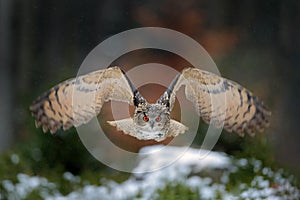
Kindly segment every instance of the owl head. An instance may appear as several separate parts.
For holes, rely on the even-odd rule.
[[[135,130],[139,138],[144,139],[151,139],[162,140],[166,138],[168,130],[169,130],[170,122],[170,113],[168,108],[164,105],[156,103],[157,104],[151,104],[145,103],[136,108],[134,115],[134,124]]]

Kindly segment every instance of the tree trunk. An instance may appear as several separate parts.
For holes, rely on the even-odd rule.
[[[11,41],[11,17],[12,5],[13,1],[9,0],[1,0],[0,3],[0,151],[6,150],[11,144],[13,139],[12,112],[12,95],[13,93],[12,88],[11,59],[11,46],[12,48]]]

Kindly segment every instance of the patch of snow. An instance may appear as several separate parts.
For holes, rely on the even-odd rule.
[[[247,159],[243,158],[238,161],[239,166],[246,166],[248,163]]]
[[[209,178],[201,178],[196,176],[187,178],[188,175],[192,173],[198,173],[205,169],[221,169],[228,168],[231,163],[229,157],[222,153],[211,152],[203,159],[197,159],[202,150],[189,148],[188,150],[182,147],[165,147],[164,151],[158,151],[162,146],[152,146],[150,147],[146,147],[141,150],[141,160],[138,166],[134,170],[134,175],[126,181],[120,184],[116,183],[112,181],[107,183],[106,190],[103,186],[97,187],[85,186],[82,190],[73,192],[64,198],[59,198],[59,200],[76,199],[84,198],[87,200],[98,199],[100,195],[102,199],[110,199],[123,200],[133,198],[139,195],[141,200],[146,200],[155,198],[155,194],[157,190],[163,190],[169,183],[179,183],[188,186],[195,186],[191,187],[198,190],[200,196],[204,199],[208,199],[215,198],[216,191],[222,190],[225,193],[225,189],[219,186],[211,187],[212,180]],[[166,166],[169,161],[181,154],[183,155],[170,165]],[[86,194],[99,194],[96,196],[91,196]],[[149,173],[138,173],[147,171]]]
[[[259,160],[255,160],[254,163],[254,172],[257,173],[260,169],[261,171],[262,164],[263,163]]]
[[[67,180],[72,183],[79,183],[81,180],[79,176],[75,176],[70,172],[66,172],[63,174],[63,178],[66,180]]]
[[[186,149],[186,147],[165,146],[162,150],[162,145],[158,145],[152,146],[142,148],[140,152],[141,154],[141,160],[138,166],[132,171],[137,174],[143,172],[152,172],[164,170],[164,167],[173,167],[180,168],[181,171],[188,170],[192,167],[195,172],[200,172],[204,168],[225,168],[229,166],[231,161],[230,161],[229,157],[222,153],[213,152],[205,150],[190,148]],[[205,157],[200,159],[200,155],[208,155]],[[168,166],[167,163],[173,163]],[[175,161],[174,158],[179,158]]]
[[[18,155],[16,154],[12,154],[10,157],[12,163],[16,165],[19,163],[20,159]]]
[[[2,181],[3,188],[6,189],[8,195],[8,199],[25,199],[29,193],[30,193],[34,190],[40,189],[41,195],[42,196],[49,196],[49,190],[53,190],[53,193],[57,193],[55,194],[59,195],[61,194],[56,190],[56,185],[53,183],[49,183],[47,179],[38,177],[37,176],[31,177],[29,175],[23,174],[19,174],[17,175],[18,183],[14,184],[9,180],[6,180]]]
[[[246,199],[271,199],[269,200],[278,199],[299,199],[300,197],[300,193],[299,189],[294,186],[292,186],[290,182],[283,178],[280,179],[281,184],[275,183],[279,185],[277,185],[273,187],[270,187],[270,182],[263,177],[261,176],[255,176],[251,183],[252,188],[246,188],[246,190],[241,193],[241,197],[245,198]],[[278,174],[277,177],[281,176],[281,174]]]
[[[263,167],[261,161],[255,160],[240,159],[235,163],[233,159],[223,153],[211,152],[206,152],[198,149],[178,147],[164,146],[164,151],[159,151],[163,146],[151,146],[142,149],[140,155],[140,163],[134,170],[133,175],[127,180],[122,183],[117,183],[113,181],[105,180],[101,186],[91,185],[87,184],[65,196],[61,195],[57,190],[55,184],[49,183],[47,179],[38,177],[33,177],[23,174],[17,176],[19,182],[15,184],[9,180],[5,180],[1,182],[3,187],[7,192],[9,199],[24,199],[33,190],[38,189],[42,198],[48,200],[79,200],[83,199],[88,200],[108,200],[112,199],[117,200],[136,199],[143,200],[154,199],[158,197],[157,190],[163,190],[169,185],[175,185],[179,184],[187,187],[192,191],[198,194],[201,199],[216,199],[220,193],[223,200],[242,199],[298,199],[300,195],[299,189],[292,185],[289,180],[283,177],[283,171],[274,172],[269,168]],[[253,165],[253,171],[259,175],[254,176],[249,187],[248,183],[241,183],[237,188],[241,194],[234,194],[226,190],[226,185],[230,180],[230,174],[236,173],[239,169]],[[80,177],[74,175],[69,172],[65,172],[62,177],[72,183],[82,183]],[[200,153],[207,155],[204,159],[199,159]],[[175,158],[179,158],[170,165],[165,165]],[[199,176],[202,172],[206,176]],[[218,181],[214,180],[218,177]]]

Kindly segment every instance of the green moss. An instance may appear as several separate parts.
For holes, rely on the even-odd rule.
[[[179,184],[170,184],[166,186],[166,188],[157,191],[158,198],[157,196],[156,200],[195,200],[199,200],[200,198],[198,191],[194,191],[187,187],[183,185]]]

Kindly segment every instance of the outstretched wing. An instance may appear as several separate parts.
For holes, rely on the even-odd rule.
[[[168,106],[171,111],[174,105],[176,93],[181,86],[185,86],[185,97],[193,103],[197,112],[206,123],[211,123],[218,127],[223,125],[224,129],[230,132],[234,131],[243,137],[245,131],[250,135],[254,135],[256,130],[262,132],[269,123],[268,119],[271,114],[270,112],[262,102],[249,91],[237,83],[221,77],[212,73],[195,68],[186,68],[173,80],[170,86],[160,98],[157,102]]]
[[[137,104],[144,100],[122,70],[118,67],[111,67],[106,69],[97,71],[83,75],[73,79],[70,79],[59,84],[51,89],[31,104],[30,109],[34,117],[36,117],[36,127],[42,126],[45,133],[49,129],[51,133],[56,132],[59,128],[63,127],[64,130],[68,129],[73,126],[77,127],[89,121],[94,117],[98,115],[104,102],[111,100],[121,101],[133,105]]]

